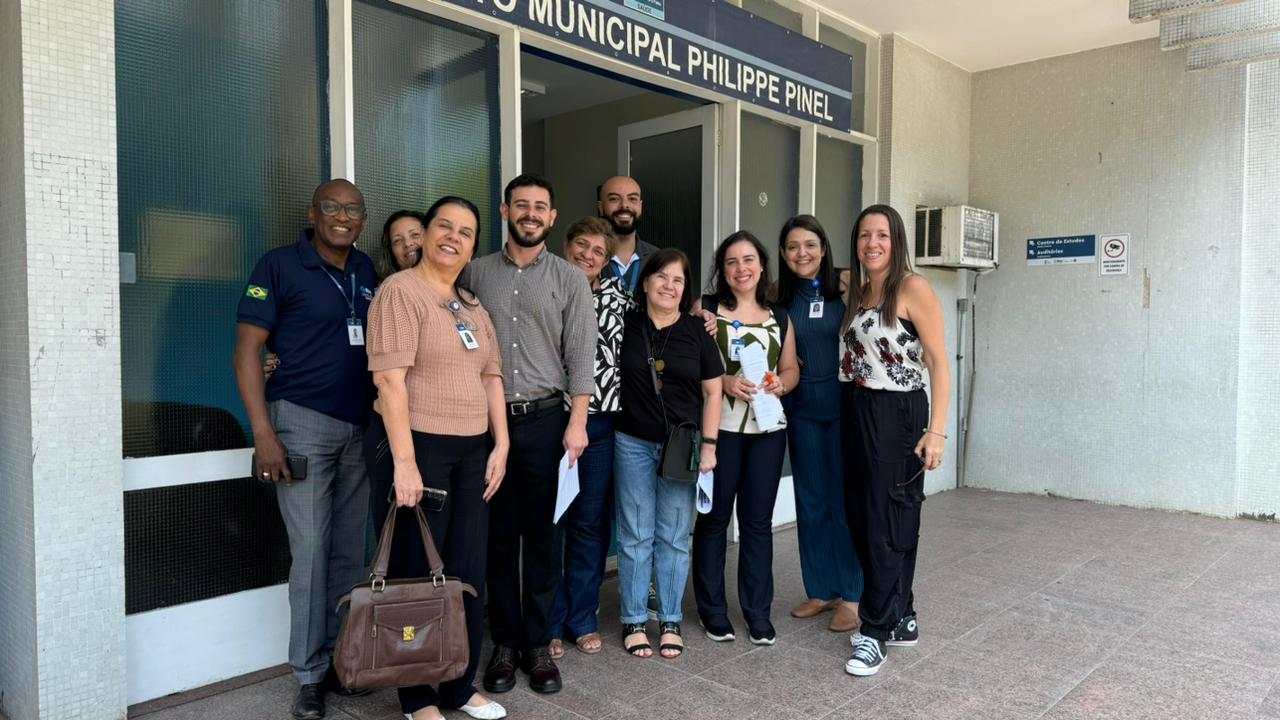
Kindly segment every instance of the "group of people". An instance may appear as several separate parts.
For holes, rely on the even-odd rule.
[[[398,689],[402,711],[411,720],[441,718],[441,709],[457,708],[476,718],[505,718],[505,708],[475,688],[486,606],[494,649],[481,678],[485,694],[509,692],[522,671],[536,693],[562,689],[557,660],[569,643],[587,655],[603,649],[596,618],[612,526],[616,527],[622,645],[633,656],[675,658],[684,652],[682,600],[691,569],[700,627],[715,642],[736,639],[725,594],[726,533],[735,509],[739,536],[738,597],[751,643],[773,645],[772,516],[787,446],[791,452],[805,601],[791,611],[802,619],[833,610],[832,631],[853,632],[849,674],[874,675],[890,647],[915,645],[918,635],[911,591],[925,472],[941,463],[949,388],[940,304],[925,279],[911,272],[903,221],[888,205],[867,207],[854,226],[852,269],[836,272],[828,239],[818,220],[806,214],[789,219],[779,233],[776,278],[765,245],[749,231],[737,231],[718,244],[706,294],[699,295],[687,255],[640,239],[644,204],[638,182],[621,175],[599,187],[598,214],[568,226],[562,258],[548,251],[545,240],[557,220],[553,185],[540,175],[524,174],[506,184],[500,208],[506,235],[499,251],[475,257],[482,230],[477,206],[463,197],[443,196],[424,212],[396,211],[384,224],[376,262],[355,247],[368,215],[362,194],[350,181],[332,180],[317,188],[297,243],[268,252],[255,267],[239,303],[235,371],[253,433],[255,473],[276,489],[291,548],[289,662],[300,685],[292,715],[303,720],[323,717],[325,692],[360,693],[340,686],[329,664],[339,625],[337,600],[366,575],[368,518],[379,532],[391,507],[423,507],[447,572],[480,591],[465,601],[471,659],[463,676],[447,683]],[[429,574],[415,522],[399,522],[388,577],[421,577]],[[558,523],[554,518],[560,464],[564,455],[578,467],[579,493]],[[695,436],[685,473],[668,473],[678,430]],[[785,409],[756,417],[767,393]],[[695,513],[695,496],[707,476],[712,488]],[[293,476],[305,461],[305,481]]]

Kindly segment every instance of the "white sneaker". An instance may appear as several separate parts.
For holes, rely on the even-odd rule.
[[[885,661],[884,649],[880,641],[866,636],[859,635],[852,656],[845,667],[847,673],[861,677],[870,676],[877,673]]]

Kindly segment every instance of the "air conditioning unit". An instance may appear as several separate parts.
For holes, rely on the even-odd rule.
[[[992,268],[998,264],[998,235],[999,217],[997,213],[969,206],[952,206],[938,208],[918,207],[916,213],[915,238],[916,265],[962,268]]]

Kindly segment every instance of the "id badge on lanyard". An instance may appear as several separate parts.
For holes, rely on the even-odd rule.
[[[479,348],[479,344],[472,330],[469,329],[461,316],[461,304],[456,300],[450,300],[447,304],[447,309],[453,314],[455,322],[455,328],[460,338],[465,349],[471,351]]]
[[[729,360],[735,362],[740,362],[741,351],[745,344],[745,340],[740,337],[735,337],[730,339],[729,350]],[[736,334],[740,331],[742,324],[739,320],[734,320],[731,324]]]
[[[824,297],[818,293],[815,298],[809,305],[809,312],[808,317],[812,319],[819,319],[823,317],[824,313]],[[816,293],[819,287],[819,281],[815,278],[812,283]]]
[[[340,282],[326,271],[329,278],[336,286],[348,306],[350,314],[346,322],[349,346],[365,346],[365,338],[362,321],[357,318],[355,306],[356,290],[356,277],[353,271],[350,276],[351,284],[351,293],[349,297]]]

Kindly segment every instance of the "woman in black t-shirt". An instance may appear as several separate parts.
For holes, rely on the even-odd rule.
[[[641,310],[627,314],[621,353],[621,397],[624,410],[617,423],[615,442],[615,499],[623,643],[628,652],[640,658],[653,655],[645,630],[650,573],[655,573],[660,627],[659,651],[665,658],[677,657],[684,647],[680,629],[682,600],[690,565],[689,537],[694,513],[695,484],[669,480],[658,475],[662,447],[670,428],[682,422],[696,422],[704,433],[698,470],[709,473],[716,465],[715,445],[720,417],[722,364],[717,346],[704,330],[702,319],[687,314],[693,300],[688,258],[677,249],[658,250],[646,260],[639,277],[637,299]]]

